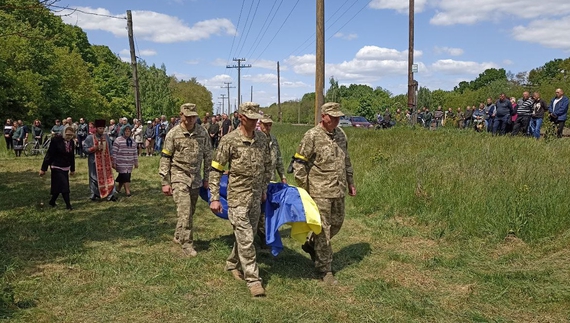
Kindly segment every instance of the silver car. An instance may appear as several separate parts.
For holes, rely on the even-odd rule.
[[[342,127],[351,127],[352,125],[352,124],[348,116],[342,116],[341,118],[340,116],[339,126]]]

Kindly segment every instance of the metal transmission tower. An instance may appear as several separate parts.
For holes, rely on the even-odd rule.
[[[238,70],[238,108],[241,103],[241,69],[244,68],[249,68],[253,67],[250,64],[246,65],[242,65],[241,62],[247,61],[245,60],[247,59],[243,58],[238,59],[234,58],[233,61],[235,61],[239,64],[235,65],[227,65],[226,68],[237,68]]]

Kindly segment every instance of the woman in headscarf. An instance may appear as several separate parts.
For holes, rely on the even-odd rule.
[[[73,209],[70,203],[70,197],[69,174],[74,175],[75,171],[75,154],[74,131],[72,127],[69,127],[65,129],[63,136],[54,136],[50,144],[41,167],[39,175],[43,176],[47,170],[48,166],[51,166],[51,199],[48,204],[53,207],[57,206],[55,202],[61,192],[61,194],[66,204],[66,209],[71,210]]]
[[[121,131],[123,135],[115,140],[113,145],[112,160],[112,167],[119,173],[116,179],[118,186],[117,190],[119,193],[124,185],[125,191],[127,197],[131,197],[130,185],[132,168],[138,168],[138,162],[137,145],[131,137],[132,132],[131,125],[126,124],[122,127]]]

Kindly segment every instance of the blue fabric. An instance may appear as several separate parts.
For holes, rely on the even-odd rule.
[[[223,219],[228,219],[228,213],[227,194],[228,174],[223,174],[220,181],[220,202],[222,205],[222,213],[215,213],[215,215]],[[204,187],[200,187],[200,197],[210,205],[210,199],[211,195],[209,189],[205,189]]]

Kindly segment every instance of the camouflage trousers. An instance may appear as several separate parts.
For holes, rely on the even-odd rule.
[[[344,197],[342,198],[313,198],[320,212],[322,229],[321,234],[312,234],[308,242],[314,246],[316,258],[315,261],[315,267],[318,271],[323,273],[332,271],[332,261],[333,253],[331,244],[331,240],[340,230],[344,221],[345,212]]]
[[[227,259],[226,266],[227,270],[237,269],[242,271],[248,286],[261,281],[259,274],[259,269],[256,260],[256,250],[254,244],[254,236],[256,235],[260,213],[260,203],[251,203],[250,207],[241,206],[228,208],[228,218],[233,227],[235,240],[231,253]]]
[[[177,214],[178,218],[174,236],[175,239],[179,241],[183,248],[193,247],[193,217],[195,212],[197,200],[199,195],[199,189],[192,189],[187,185],[183,183],[172,183],[173,197],[175,203],[177,207]]]

